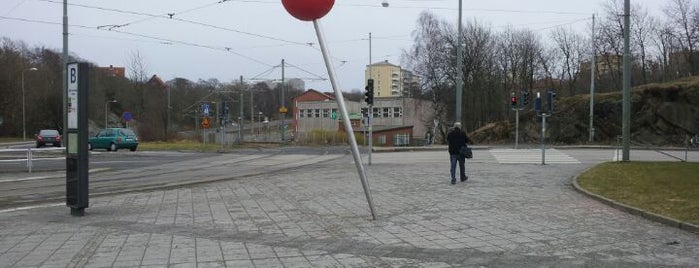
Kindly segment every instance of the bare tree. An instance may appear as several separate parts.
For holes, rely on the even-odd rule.
[[[454,68],[448,54],[444,51],[455,51],[454,42],[447,42],[446,32],[447,34],[449,26],[445,23],[440,21],[431,13],[427,12],[423,12],[417,22],[417,29],[412,33],[414,42],[413,47],[408,51],[403,52],[403,60],[413,72],[422,77],[421,81],[422,85],[423,95],[428,96],[431,101],[436,118],[442,126],[447,125],[449,121],[447,117],[450,113],[449,104],[445,102],[448,100],[454,101],[453,85],[455,84]],[[445,129],[440,129],[443,137],[445,133]]]
[[[633,10],[635,11],[631,17],[631,21],[632,25],[631,30],[632,43],[634,44],[636,53],[639,57],[642,82],[644,84],[648,83],[648,46],[650,45],[652,34],[655,30],[656,25],[654,17],[650,16],[646,8],[635,4]]]
[[[144,58],[138,50],[130,52],[129,59],[129,63],[128,68],[129,78],[133,81],[137,83],[144,83],[148,81],[149,77],[147,67],[145,63]]]
[[[568,95],[572,95],[576,94],[575,87],[580,74],[580,69],[588,47],[585,38],[575,32],[570,28],[559,27],[553,31],[551,35],[553,40],[557,47],[558,51],[562,57],[561,62],[561,81],[565,81],[566,89],[568,91]]]
[[[699,19],[697,15],[698,11],[695,4],[690,0],[670,0],[664,10],[664,12],[672,24],[676,35],[683,50],[685,59],[687,63],[687,68],[686,73],[690,75],[694,74],[697,69],[694,55],[697,43],[699,39],[699,26],[695,22]]]

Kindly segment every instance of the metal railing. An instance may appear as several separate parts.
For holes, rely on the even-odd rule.
[[[18,158],[10,156],[9,159],[0,159],[0,162],[15,162],[26,161],[26,166],[29,173],[31,173],[34,165],[33,160],[36,159],[66,159],[63,152],[61,157],[35,157],[35,154],[44,152],[65,151],[65,147],[55,147],[53,148],[43,148],[9,149],[0,149],[0,154],[15,153],[25,153],[26,157],[24,158]]]

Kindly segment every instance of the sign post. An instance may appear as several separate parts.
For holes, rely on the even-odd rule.
[[[74,62],[67,65],[67,77],[68,85],[67,89],[68,101],[66,109],[67,113],[67,139],[65,140],[67,152],[66,163],[66,205],[71,208],[71,215],[76,216],[83,216],[85,208],[89,207],[88,181],[89,155],[87,142],[88,140],[88,96],[89,74],[89,67],[87,63],[78,63]]]

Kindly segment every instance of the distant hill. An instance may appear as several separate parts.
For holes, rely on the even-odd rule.
[[[631,112],[631,140],[633,144],[644,145],[684,145],[686,137],[699,133],[699,75],[668,83],[643,85],[632,89]],[[555,144],[588,144],[589,130],[589,94],[562,98],[558,97],[555,101],[553,116],[547,118],[547,142]],[[617,137],[621,135],[622,117],[622,94],[620,90],[614,93],[595,94],[594,120],[595,136],[593,144],[617,144]],[[510,120],[489,124],[469,134],[477,144],[514,144],[515,128],[514,111]],[[541,120],[532,108],[520,111],[520,144],[535,144],[540,142],[541,132]]]

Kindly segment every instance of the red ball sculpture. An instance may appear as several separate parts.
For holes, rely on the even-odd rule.
[[[286,10],[294,17],[300,20],[306,21],[310,21],[321,18],[327,14],[331,9],[334,4],[334,0],[282,0],[282,3]]]

